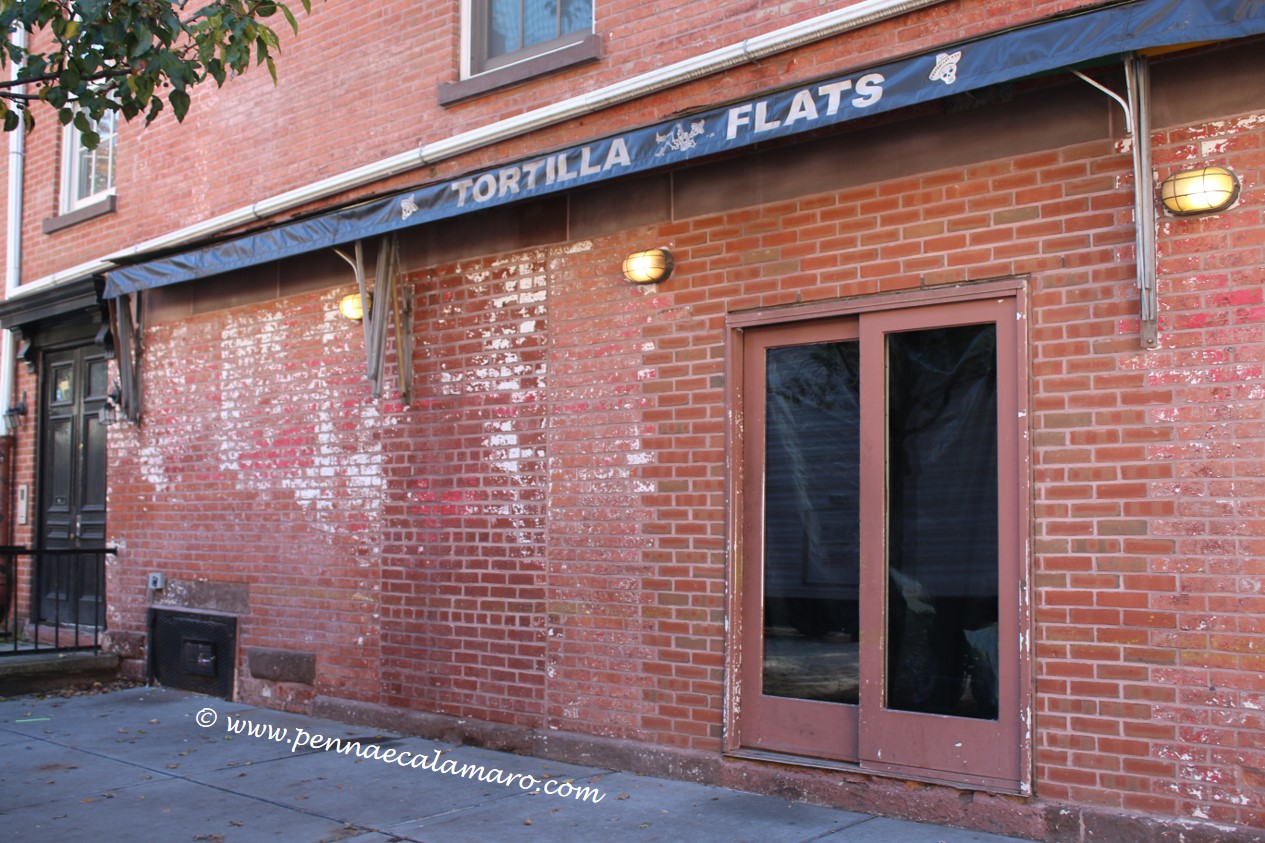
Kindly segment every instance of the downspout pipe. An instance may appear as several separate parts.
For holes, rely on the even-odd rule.
[[[1159,319],[1158,310],[1156,220],[1150,113],[1150,80],[1148,60],[1143,56],[1134,54],[1126,58],[1125,64],[1133,131],[1135,206],[1135,225],[1137,280],[1139,292],[1141,346],[1146,349],[1155,349],[1159,346],[1158,329]]]
[[[939,4],[943,0],[864,0],[858,3],[781,28],[607,86],[400,153],[168,233],[107,256],[72,267],[21,286],[21,293],[29,293],[113,268],[119,261],[152,251],[176,248],[337,194],[610,107],[836,35]]]
[[[16,342],[12,331],[3,329],[0,334],[0,444],[6,475],[0,479],[0,488],[5,494],[0,500],[0,539],[7,545],[13,545],[16,518],[14,492],[16,436],[7,430],[8,412],[13,406],[17,375]],[[8,186],[6,212],[5,299],[13,298],[21,282],[22,229],[24,205],[24,168],[26,144],[25,128],[10,132],[7,174]],[[10,43],[19,50],[26,49],[28,33],[20,26],[15,26],[9,33]],[[15,61],[11,73],[11,79],[18,80],[23,66]],[[0,619],[4,616],[6,607],[0,604]],[[17,573],[0,571],[0,578]],[[19,86],[15,92],[25,93],[25,86]],[[10,588],[16,585],[16,580],[10,579]]]
[[[9,133],[8,186],[6,223],[5,280],[5,298],[10,299],[17,295],[21,279],[22,228],[24,204],[24,165],[26,144],[25,129],[19,129]],[[4,330],[0,345],[0,414],[12,408],[16,379],[16,356],[14,336],[10,330]],[[11,43],[20,50],[26,48],[27,32],[18,25],[9,34]],[[11,78],[17,80],[21,71],[21,65],[14,63]],[[20,87],[17,92],[25,92]]]

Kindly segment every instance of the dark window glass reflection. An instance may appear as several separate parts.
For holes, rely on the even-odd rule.
[[[769,695],[857,704],[859,683],[857,628],[859,572],[859,378],[857,341],[771,348],[766,357],[766,387],[764,516],[765,636],[763,691]]]
[[[897,333],[887,336],[887,461],[888,633],[887,702],[888,708],[995,720],[998,708],[997,641],[998,599],[997,383],[995,326],[989,324]]]

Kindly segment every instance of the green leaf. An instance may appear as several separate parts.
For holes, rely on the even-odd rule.
[[[152,48],[153,36],[147,27],[143,25],[134,30],[136,42],[129,54],[134,58],[142,56]]]
[[[146,124],[152,122],[159,114],[163,109],[163,99],[156,97],[149,101],[149,111],[145,119]]]
[[[226,72],[223,63],[218,59],[214,58],[207,62],[206,67],[207,73],[211,75],[218,85],[221,86],[226,82]]]
[[[190,106],[190,98],[189,94],[182,90],[173,90],[169,95],[168,99],[178,122],[183,120]]]

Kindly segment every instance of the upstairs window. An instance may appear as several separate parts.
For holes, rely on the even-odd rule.
[[[601,58],[600,40],[594,33],[594,0],[466,0],[463,6],[463,27],[464,37],[460,81],[440,85],[438,93],[441,105],[448,105],[564,68]]]
[[[117,143],[117,114],[107,111],[99,120],[89,120],[89,128],[101,138],[95,148],[86,148],[81,141],[81,132],[73,121],[66,126],[63,145],[63,171],[61,205],[61,214],[67,214],[106,202],[115,192],[115,154]]]
[[[593,0],[471,0],[471,75],[489,71],[561,49],[581,41],[593,31]]]

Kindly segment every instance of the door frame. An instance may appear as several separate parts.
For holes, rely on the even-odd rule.
[[[845,769],[971,788],[1028,795],[1032,792],[1034,743],[1029,725],[1033,722],[1032,613],[1029,585],[1031,561],[1027,548],[1031,533],[1030,481],[1031,466],[1027,437],[1021,434],[1028,411],[1027,328],[1026,276],[943,289],[886,294],[788,308],[764,309],[730,314],[727,319],[726,369],[730,401],[727,417],[727,498],[730,506],[726,537],[730,555],[727,576],[727,628],[723,752],[736,757],[770,759],[810,766]],[[745,346],[744,331],[785,324],[960,303],[1008,301],[1015,318],[1013,334],[1004,320],[998,319],[998,387],[1013,395],[1013,401],[999,406],[999,413],[1014,413],[1019,422],[998,431],[998,449],[1013,455],[1013,497],[1006,499],[1003,517],[1013,525],[1016,559],[1011,583],[1003,583],[1000,598],[1020,633],[1000,646],[1017,662],[1009,681],[999,691],[1009,699],[1009,711],[998,716],[1016,744],[1016,758],[997,775],[958,772],[948,763],[935,768],[882,761],[873,757],[874,740],[858,739],[854,762],[781,749],[743,729],[743,710],[751,701],[742,697],[751,666],[744,664],[744,645],[760,638],[763,617],[747,617],[743,610],[748,558],[744,550],[751,535],[744,514],[760,467],[747,465],[744,410]],[[919,735],[931,734],[940,715],[914,715],[885,709],[877,722],[864,706],[875,699],[875,688],[866,689],[867,675],[863,670],[858,732],[862,736],[867,728],[904,728],[906,719],[914,718]],[[869,676],[869,681],[883,682],[881,672]],[[794,723],[778,729],[794,735]]]
[[[777,696],[749,690],[763,686],[763,660],[745,659],[738,655],[741,671],[738,687],[749,689],[741,703],[747,720],[759,720],[766,725],[757,733],[743,730],[741,743],[749,748],[810,756],[828,754],[838,758],[858,755],[859,706],[845,703]],[[770,349],[827,342],[859,342],[858,321],[839,318],[824,323],[820,320],[761,326],[759,342],[743,342],[744,361]],[[742,443],[741,462],[744,467],[744,497],[749,500],[761,494],[767,455],[764,441],[747,438]],[[733,591],[739,595],[739,617],[763,616],[765,582],[762,569],[745,568]],[[761,378],[753,377],[741,385],[744,398],[743,429],[766,429],[766,392]],[[740,654],[763,652],[764,624],[746,623],[736,641]],[[744,546],[764,546],[765,518],[745,520],[742,526]],[[744,363],[743,377],[753,374]],[[807,712],[820,712],[810,717],[798,716]],[[830,728],[815,728],[829,722]]]

